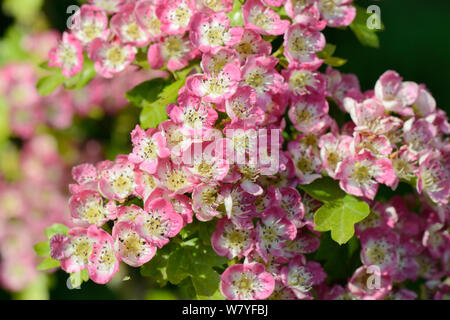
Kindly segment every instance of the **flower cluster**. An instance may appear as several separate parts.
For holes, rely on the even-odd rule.
[[[218,221],[210,243],[217,254],[239,262],[227,268],[221,276],[221,292],[228,299],[293,299],[334,298],[349,295],[362,298],[413,297],[405,288],[394,292],[391,284],[419,277],[439,281],[448,271],[448,200],[450,196],[448,142],[449,126],[445,112],[436,108],[436,102],[425,86],[403,80],[395,71],[388,71],[380,77],[373,90],[362,92],[356,77],[330,68],[320,72],[323,62],[317,55],[325,46],[323,28],[349,25],[356,14],[350,1],[309,0],[301,1],[247,0],[242,7],[243,26],[232,26],[227,14],[232,10],[232,1],[96,1],[81,8],[78,27],[64,35],[62,43],[51,53],[51,64],[62,67],[67,76],[79,71],[83,62],[82,51],[86,51],[101,76],[109,78],[128,67],[140,52],[147,53],[148,63],[152,68],[182,69],[199,57],[201,73],[190,72],[176,102],[167,105],[168,119],[155,128],[144,130],[139,125],[131,132],[132,152],[95,164],[83,164],[72,169],[76,184],[71,185],[70,212],[76,226],[66,235],[56,235],[51,239],[52,257],[61,261],[61,268],[70,273],[87,269],[91,279],[99,284],[109,282],[118,270],[120,261],[135,267],[143,265],[195,218],[200,221]],[[342,190],[367,202],[372,208],[373,214],[357,226],[357,236],[361,244],[362,267],[355,272],[346,289],[336,286],[328,290],[325,281],[327,276],[320,264],[305,257],[320,248],[320,233],[314,230],[313,214],[321,203],[298,191],[297,186],[308,184],[324,176],[337,180]],[[395,190],[400,182],[411,183],[430,205],[416,215],[397,197],[386,203],[374,202],[380,183]],[[375,290],[364,288],[371,267],[378,267],[374,274],[380,277],[380,287]],[[271,36],[284,36],[282,47],[272,49]],[[339,123],[330,115],[330,108],[346,117],[349,122]],[[446,294],[440,283],[434,286],[442,296]],[[279,13],[282,8],[289,19],[282,19]],[[101,227],[106,224],[113,230],[110,234]]]
[[[419,278],[426,279],[422,294],[426,298],[443,299],[448,296],[449,284],[441,279],[450,276],[449,259],[450,234],[445,226],[448,225],[448,217],[443,216],[441,211],[437,211],[428,206],[425,201],[420,202],[411,194],[404,197],[395,196],[386,203],[378,202],[373,203],[371,215],[357,225],[356,234],[361,243],[361,260],[363,265],[355,271],[345,288],[339,285],[330,286],[324,285],[318,289],[322,299],[388,299],[411,300],[418,298],[417,293],[408,289],[402,283],[407,280],[415,281]]]
[[[286,56],[290,62],[297,62],[314,67],[320,62],[314,53],[324,48],[325,40],[320,32],[325,26],[340,27],[349,25],[355,17],[356,11],[351,4],[352,0],[339,1],[319,0],[296,1],[288,0],[248,0],[235,14],[242,16],[244,28],[230,26],[228,15],[233,11],[233,0],[173,0],[168,3],[161,0],[117,0],[103,1],[91,0],[89,4],[85,4],[72,18],[70,31],[64,33],[61,40],[51,51],[49,65],[61,68],[65,77],[71,77],[82,71],[85,60],[84,52],[94,62],[96,71],[105,78],[110,78],[126,69],[140,59],[139,54],[146,53],[149,66],[155,70],[164,67],[171,71],[182,69],[188,65],[190,60],[222,48],[235,49],[241,61],[256,52],[268,54],[271,47],[260,41],[260,35],[285,35]],[[293,23],[280,17],[280,12],[291,19]]]
[[[59,154],[55,139],[48,135],[37,135],[25,143],[19,154],[20,175],[12,180],[0,177],[0,286],[12,291],[21,291],[37,277],[38,273],[36,268],[39,262],[32,247],[38,242],[45,240],[42,230],[57,222],[72,226],[67,200],[66,184],[68,180],[69,165]],[[93,154],[94,144],[89,146],[91,157],[84,151],[85,157],[78,160],[92,161],[101,156]]]
[[[86,86],[78,90],[65,90],[61,87],[56,90],[48,96],[40,96],[36,87],[38,76],[42,74],[42,70],[37,70],[30,62],[12,62],[0,67],[0,95],[4,98],[9,110],[9,125],[13,134],[23,139],[29,139],[35,134],[39,125],[45,125],[58,130],[66,129],[72,124],[75,116],[86,117],[96,108],[101,108],[106,114],[115,114],[129,104],[123,94],[139,83],[158,77],[166,77],[168,73],[155,70],[141,70],[136,66],[130,67],[127,71],[112,79],[95,78]],[[49,49],[56,43],[59,36],[57,32],[44,32],[23,39],[23,47],[36,55],[38,59],[46,59],[44,55],[37,50]],[[41,47],[37,49],[35,43],[40,43]]]

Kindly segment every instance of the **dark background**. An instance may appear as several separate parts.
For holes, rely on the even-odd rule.
[[[448,112],[450,103],[450,0],[380,0],[358,0],[354,2],[365,8],[374,4],[381,8],[381,18],[385,27],[384,31],[378,33],[380,40],[380,48],[376,49],[362,46],[350,30],[326,29],[324,32],[328,42],[338,45],[334,55],[348,60],[347,64],[339,68],[343,72],[356,74],[360,80],[362,90],[372,89],[378,77],[388,69],[396,70],[406,80],[425,83],[437,101],[438,107]],[[95,299],[134,298],[144,298],[147,279],[143,281],[139,280],[138,270],[134,270],[133,280],[122,284],[120,293],[114,292],[107,287],[96,285],[90,281],[83,285],[83,290],[68,290],[65,285],[67,275],[60,271],[52,276],[53,284],[50,293],[51,299]],[[43,10],[53,28],[64,32],[67,18],[66,9],[70,4],[78,4],[73,0],[46,0]],[[0,37],[4,34],[7,27],[13,22],[11,18],[6,16],[0,10]],[[7,293],[0,290],[0,299],[12,297]],[[141,291],[139,294],[130,291]]]

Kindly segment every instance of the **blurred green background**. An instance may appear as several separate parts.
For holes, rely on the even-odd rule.
[[[439,108],[449,111],[450,95],[450,0],[425,1],[421,0],[358,0],[354,2],[365,8],[371,5],[378,5],[381,10],[381,18],[385,27],[384,31],[378,33],[380,40],[380,48],[376,49],[362,46],[350,30],[326,29],[324,32],[328,41],[338,46],[335,55],[349,60],[347,64],[339,68],[344,73],[354,73],[359,77],[362,90],[372,89],[379,76],[388,69],[394,69],[406,80],[425,83],[436,99]],[[162,290],[148,288],[154,287],[150,279],[140,277],[138,269],[130,271],[131,280],[112,283],[107,286],[96,285],[91,281],[83,285],[83,290],[68,290],[66,285],[67,275],[62,270],[37,283],[35,290],[39,290],[39,286],[49,286],[50,292],[48,297],[52,299],[137,299],[169,299],[182,297],[169,286]],[[66,21],[69,15],[66,11],[69,6],[79,2],[72,0],[3,0],[0,15],[0,37],[4,36],[8,27],[14,23],[13,15],[20,24],[29,24],[31,12],[34,6],[42,4],[42,10],[38,13],[40,17],[27,27],[32,30],[50,28],[62,31],[66,30]],[[100,126],[96,123],[88,127],[93,130],[87,130],[87,135],[104,141],[117,139],[105,134],[109,131],[104,129],[110,127],[112,119],[106,118]],[[0,289],[0,299],[32,297],[34,296],[12,295]],[[137,119],[136,110],[126,109],[124,112]],[[123,148],[127,148],[128,135],[123,135]],[[120,286],[120,290],[114,289]]]

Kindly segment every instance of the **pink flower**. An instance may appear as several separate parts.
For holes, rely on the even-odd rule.
[[[156,177],[144,171],[139,170],[135,170],[135,181],[136,185],[135,192],[145,201],[150,194],[155,190],[157,183]]]
[[[119,38],[122,43],[127,44],[138,47],[143,47],[147,45],[150,40],[148,35],[146,31],[138,22],[136,12],[136,3],[129,3],[122,7],[119,13],[115,14],[111,19],[111,29],[114,34]]]
[[[98,38],[102,40],[106,40],[109,34],[108,24],[108,20],[106,12],[99,8],[89,5],[83,5],[81,9],[77,15],[73,19],[74,28],[72,31],[75,36],[79,39],[84,46],[90,45],[92,41]]]
[[[98,192],[89,189],[87,190],[82,190],[72,196],[69,200],[69,207],[74,223],[83,226],[96,225],[100,227],[107,221],[115,218],[114,211],[115,206],[113,201],[109,202],[105,205],[102,198]]]
[[[158,1],[150,1],[144,0],[136,2],[135,14],[137,21],[139,25],[144,31],[148,36],[150,40],[155,40],[162,35],[161,28],[162,23],[156,14],[156,9]]]
[[[233,0],[218,0],[214,1],[206,0],[194,0],[197,9],[205,13],[220,12],[224,12],[228,13],[228,12],[232,11],[233,5]]]
[[[98,179],[98,174],[97,169],[94,165],[86,163],[87,164],[81,164],[76,166],[72,168],[72,174],[73,178],[77,183],[81,185],[92,182]]]
[[[400,129],[403,125],[403,121],[399,118],[387,115],[381,102],[376,99],[370,98],[365,100],[360,103],[350,97],[346,97],[343,101],[344,108],[350,115],[353,121],[356,126],[353,130],[380,135],[378,134],[391,135],[396,132],[395,131]]]
[[[193,143],[190,148],[185,151],[182,156],[187,169],[192,175],[194,177],[205,183],[218,182],[222,181],[227,176],[230,166],[229,162],[225,158],[221,151],[221,143],[217,141],[208,142],[206,141],[202,143]]]
[[[95,70],[102,76],[106,78],[112,78],[116,74],[126,69],[135,58],[136,48],[129,45],[123,45],[117,40],[110,42],[106,42],[96,38],[90,45],[89,56],[95,63]]]
[[[164,33],[169,34],[178,34],[183,35],[189,28],[191,19],[195,12],[195,9],[192,1],[186,0],[175,0],[168,3],[162,1],[157,5],[156,9],[156,13],[161,22],[162,22],[161,29]]]
[[[296,129],[304,133],[309,133],[320,132],[328,126],[330,122],[330,118],[328,115],[329,107],[327,101],[323,96],[316,94],[312,94],[307,96],[300,96],[294,99],[288,113],[290,119],[293,123]]]
[[[378,80],[375,86],[375,95],[383,104],[386,110],[395,112],[404,115],[412,115],[412,110],[406,106],[414,104],[418,97],[419,88],[417,84],[413,82],[403,82],[399,74],[394,71],[388,70]]]
[[[417,98],[414,102],[412,106],[413,109],[415,114],[420,117],[425,117],[435,112],[436,108],[436,102],[432,95],[431,94],[426,88],[424,85],[419,85],[418,94]]]
[[[171,194],[183,194],[187,192],[191,192],[195,186],[195,180],[187,169],[184,165],[175,163],[170,160],[165,159],[161,159],[159,163],[157,168],[156,175],[158,183],[158,187],[165,189],[171,192]]]
[[[186,81],[186,85],[189,91],[194,95],[202,98],[206,102],[220,103],[232,96],[236,91],[240,77],[240,68],[233,64],[227,64],[220,73],[216,75],[210,74],[192,75]]]
[[[118,255],[114,250],[114,241],[110,234],[101,229],[97,229],[95,226],[88,229],[88,236],[95,238],[95,240],[92,245],[93,247],[92,254],[88,262],[87,268],[91,280],[99,284],[104,284],[109,282],[117,272],[119,269],[119,265],[120,259]]]
[[[121,7],[126,0],[89,0],[90,4],[91,2],[93,6],[103,9],[109,13],[113,13],[118,12]]]
[[[133,145],[133,151],[128,156],[129,161],[138,165],[140,169],[150,174],[154,174],[156,172],[159,161],[159,159],[168,157],[170,153],[166,146],[165,139],[163,135],[155,129],[151,128],[145,131],[137,124],[135,128],[131,133],[131,138]]]
[[[198,50],[194,48],[188,38],[181,35],[169,35],[162,38],[160,42],[155,43],[150,46],[148,50],[148,62],[151,68],[156,69],[162,68],[166,64],[169,71],[179,70],[187,66],[190,60],[197,56]]]
[[[288,219],[299,229],[302,225],[302,220],[304,216],[305,210],[302,202],[301,201],[301,197],[297,189],[290,187],[282,187],[277,189],[276,194],[277,200],[279,201],[279,205],[286,213],[286,218]]]
[[[340,180],[340,187],[348,193],[357,196],[363,196],[373,201],[378,189],[378,183],[382,183],[388,186],[392,186],[395,181],[395,173],[392,167],[392,163],[389,159],[385,158],[376,159],[369,151],[365,150],[353,157],[349,157],[343,160],[338,166],[335,178]]]
[[[199,12],[193,16],[190,28],[190,39],[193,45],[203,52],[208,52],[215,48],[226,46],[229,47],[234,45],[239,42],[243,32],[243,29],[239,27],[234,27],[230,28],[230,23],[225,13],[207,14]]]
[[[306,12],[317,0],[304,0],[300,1],[292,0],[286,0],[285,5],[284,3],[284,8],[288,16],[292,19],[301,14],[305,14]]]
[[[253,232],[252,228],[242,228],[238,227],[230,220],[226,218],[223,218],[217,221],[216,228],[211,238],[211,244],[216,253],[221,256],[226,256],[230,260],[236,257],[240,259],[248,255],[253,248],[254,242],[252,231]]]
[[[140,235],[151,244],[160,248],[169,242],[169,239],[177,235],[183,226],[183,218],[175,212],[171,203],[165,199],[160,198],[158,199],[149,199],[145,202],[144,209],[147,214],[136,217],[137,230]]]
[[[342,74],[337,70],[327,66],[326,74],[328,94],[334,99],[343,112],[345,110],[343,102],[344,98],[349,97],[354,99],[358,101],[362,100],[362,94],[360,90],[360,86],[359,81],[356,75],[352,74]]]
[[[173,103],[168,105],[166,109],[168,115],[174,122],[178,124],[179,128],[178,130],[184,135],[196,137],[206,134],[211,130],[218,118],[218,114],[214,109],[211,104],[203,102],[201,98],[187,94],[180,94],[177,101],[179,106]]]
[[[326,279],[326,274],[319,263],[314,261],[308,261],[307,263],[304,256],[299,255],[289,261],[289,266],[282,269],[281,274],[283,283],[288,287],[293,290],[298,299],[307,300],[312,300],[313,297],[310,291],[312,287],[320,284]]]
[[[351,278],[347,286],[347,289],[351,294],[364,300],[380,300],[384,298],[392,288],[392,284],[391,279],[388,274],[378,274],[375,270],[371,270],[366,266],[362,266],[357,269]]]
[[[410,152],[417,157],[419,157],[427,152],[431,149],[431,145],[433,141],[437,134],[437,130],[436,127],[424,119],[419,119],[411,118],[405,122],[403,127],[404,135],[404,141],[406,144],[409,152]]]
[[[301,144],[298,137],[296,141],[290,141],[288,144],[288,149],[294,163],[296,175],[300,184],[308,184],[317,179],[321,177],[320,173],[319,173],[322,167],[322,163],[320,158],[318,154],[314,150],[312,146],[306,147]]]
[[[333,27],[337,27],[348,26],[354,19],[356,15],[356,8],[351,5],[354,0],[318,0],[318,8],[323,18],[327,21],[327,25]]]
[[[73,76],[82,70],[84,61],[82,45],[80,41],[73,35],[66,32],[63,35],[62,41],[59,43],[57,47],[52,49],[49,54],[49,61],[48,65],[52,67],[61,67],[63,75],[68,78]]]
[[[331,133],[326,134],[321,136],[318,144],[320,148],[320,155],[324,169],[330,177],[335,178],[336,170],[340,162],[342,162],[345,158],[349,156],[350,152],[350,146],[353,140],[350,136],[343,135],[338,137]]]
[[[289,27],[284,36],[284,53],[289,63],[314,68],[320,66],[322,62],[315,54],[320,51],[324,48],[326,42],[323,34],[313,29],[310,29],[302,23],[296,23]]]
[[[248,0],[242,7],[242,13],[244,21],[244,26],[249,29],[253,30],[261,34],[266,35],[280,35],[284,33],[289,26],[290,22],[286,20],[281,20],[278,14],[271,9],[265,6],[258,0]]]
[[[320,245],[320,238],[319,238],[311,233],[306,231],[305,229],[299,229],[296,238],[287,242],[286,246],[283,251],[284,257],[289,259],[299,255],[306,254],[310,254],[318,250]]]
[[[168,200],[172,205],[176,213],[182,216],[183,220],[183,226],[188,225],[186,224],[192,223],[193,219],[192,200],[188,196],[184,195],[174,194],[176,195],[171,195],[166,191],[157,187],[150,195],[146,200],[147,201],[157,200],[155,199],[162,198]]]
[[[265,299],[271,295],[274,289],[275,283],[274,277],[266,271],[264,265],[257,263],[253,263],[251,264],[236,264],[229,267],[225,270],[221,276],[221,286],[220,286],[222,294],[228,299],[236,300],[240,299],[247,300],[254,300]]]
[[[270,43],[264,40],[257,32],[250,29],[244,29],[244,30],[239,42],[232,47],[237,53],[239,57],[241,64],[244,64],[249,56],[254,55],[269,56],[272,48]]]
[[[434,203],[446,204],[449,202],[450,192],[449,169],[441,162],[441,154],[437,152],[431,152],[422,156],[419,161],[419,168],[417,184],[417,191],[420,193],[425,192],[431,199]]]
[[[268,99],[267,94],[275,94],[283,91],[284,87],[284,78],[274,69],[279,60],[271,56],[266,57],[264,56],[249,56],[246,62],[242,69],[242,82],[246,85],[252,87],[258,95],[258,99],[262,99],[267,105]]]
[[[102,195],[106,198],[123,202],[134,193],[136,186],[134,168],[135,170],[135,165],[129,161],[127,155],[118,155],[114,162],[106,161],[102,165],[102,167],[99,171],[99,175],[98,188]]]
[[[310,94],[313,92],[321,94],[325,93],[325,87],[326,83],[325,79],[322,74],[318,72],[313,69],[311,70],[306,68],[294,67],[290,67],[290,68],[282,70],[282,74],[288,84],[288,89],[294,96]]]
[[[50,241],[52,257],[61,261],[61,267],[64,271],[72,273],[81,271],[87,267],[90,258],[93,252],[93,246],[95,239],[89,231],[93,229],[74,228],[69,230],[70,237],[63,235],[56,235],[52,237]]]
[[[256,249],[263,259],[267,260],[269,254],[277,256],[282,256],[282,251],[285,246],[287,241],[295,239],[297,230],[295,226],[291,221],[287,219],[284,211],[278,208],[269,208],[262,214],[261,219],[257,224],[255,238],[256,236]]]
[[[252,87],[248,86],[242,86],[237,89],[234,95],[227,99],[225,103],[225,107],[227,114],[232,120],[237,119],[243,120],[248,125],[252,124],[261,125],[265,118],[264,105],[261,101],[257,99],[256,91]]]
[[[114,225],[112,236],[114,239],[114,249],[117,253],[122,261],[131,266],[138,267],[151,260],[156,252],[156,247],[148,243],[144,238],[139,235],[136,224],[129,222],[119,222]]]
[[[373,228],[365,230],[360,236],[361,248],[361,261],[367,266],[375,266],[379,269],[381,273],[392,273],[395,269],[397,265],[397,254],[396,249],[398,245],[399,241],[398,235],[386,228],[381,227],[379,228]]]
[[[224,213],[219,211],[219,206],[224,204],[224,197],[219,184],[198,184],[194,189],[192,195],[192,207],[196,215],[196,218],[201,221],[207,221],[212,220],[216,216],[222,215]]]
[[[221,47],[217,47],[209,52],[202,55],[201,67],[203,72],[211,74],[216,74],[220,73],[227,64],[232,63],[238,66],[240,66],[238,56],[235,50],[229,48]]]

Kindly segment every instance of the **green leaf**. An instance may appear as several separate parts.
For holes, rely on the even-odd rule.
[[[0,145],[4,145],[3,144],[8,138],[10,133],[9,118],[9,109],[8,104],[5,97],[0,96]]]
[[[54,259],[50,257],[48,257],[37,266],[37,269],[41,271],[42,271],[58,267],[60,266],[60,261]]]
[[[45,233],[48,239],[50,240],[54,235],[59,234],[63,234],[68,235],[68,227],[62,224],[54,224],[49,227],[45,228]]]
[[[243,26],[243,19],[241,7],[242,5],[241,1],[235,0],[233,4],[233,8],[231,12],[227,13],[227,15],[230,21],[230,25],[233,26]]]
[[[78,90],[86,86],[96,75],[94,64],[87,56],[85,56],[84,61],[83,69],[77,74],[74,76],[65,80],[64,83],[65,88],[71,90]]]
[[[347,62],[347,60],[342,58],[337,57],[333,57],[333,55],[336,49],[336,46],[332,44],[327,43],[322,51],[318,52],[317,55],[319,58],[324,60],[324,63],[333,67],[339,67],[343,65]]]
[[[338,182],[328,177],[326,177],[313,181],[312,183],[305,185],[301,185],[300,188],[302,189],[315,199],[323,202],[337,200],[335,199],[343,198],[346,194],[339,186]]]
[[[356,11],[356,16],[354,20],[350,25],[350,28],[360,42],[363,45],[375,48],[379,48],[379,40],[375,30],[369,29],[367,26],[367,21],[370,16],[365,9],[359,6],[355,5]]]
[[[324,63],[332,67],[339,67],[347,63],[347,59],[345,59],[337,57],[330,57],[325,59],[324,58]]]
[[[174,251],[179,245],[173,242],[171,242],[165,246],[157,251],[156,255],[148,262],[141,267],[140,271],[142,276],[150,277],[161,287],[165,286],[167,282],[167,275],[166,270],[169,258]]]
[[[75,273],[71,273],[69,277],[70,279],[72,288],[79,288],[83,282],[87,282],[89,279],[89,274],[87,270],[88,269],[84,269],[80,271]]]
[[[353,236],[346,244],[340,245],[331,239],[330,231],[321,234],[319,249],[313,254],[312,258],[317,261],[320,262],[327,274],[327,282],[334,283],[338,281],[346,281],[351,276],[354,271],[361,263],[360,261],[355,264],[351,258],[357,249],[359,257],[359,241]]]
[[[329,43],[327,43],[322,51],[318,52],[317,55],[320,59],[324,59],[332,56],[334,53],[336,49],[336,45]]]
[[[43,77],[39,79],[36,86],[37,90],[40,95],[45,96],[50,94],[55,90],[62,84],[63,84],[66,78],[64,77],[60,71],[59,71]]]
[[[158,82],[162,80],[162,79],[137,90],[132,94],[127,93],[126,97],[140,103],[143,109],[140,115],[140,121],[141,125],[144,129],[157,127],[159,124],[168,118],[166,111],[166,107],[170,103],[176,102],[178,92],[185,83],[187,75],[194,67],[189,67],[175,74],[177,80],[168,85],[166,80],[161,87],[162,82]],[[150,85],[156,85],[155,91]],[[149,89],[151,91],[146,93],[145,88]]]
[[[144,108],[157,99],[165,84],[166,84],[166,80],[160,78],[156,78],[142,83],[138,85],[126,93],[125,96],[128,101],[138,107]]]
[[[346,243],[354,235],[354,224],[363,220],[371,212],[368,204],[350,195],[347,194],[343,197],[327,202],[317,210],[314,216],[315,230],[322,232],[331,230],[331,238],[340,244]]]
[[[37,256],[42,257],[48,257],[50,254],[50,246],[49,241],[45,241],[43,242],[38,243],[33,247]]]

